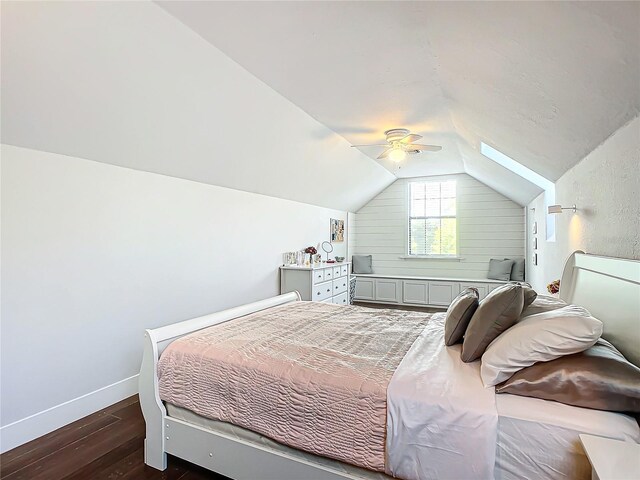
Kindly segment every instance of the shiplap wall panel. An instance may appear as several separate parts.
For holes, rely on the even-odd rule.
[[[489,260],[493,258],[524,257],[525,235],[525,220],[523,208],[470,176],[465,174],[397,180],[369,202],[355,214],[350,215],[351,233],[351,252],[357,254],[372,254],[374,273],[394,275],[418,275],[442,277],[486,278]],[[457,261],[434,259],[401,259],[406,254],[408,202],[408,183],[412,181],[442,181],[455,178],[457,185],[458,254],[462,259]]]

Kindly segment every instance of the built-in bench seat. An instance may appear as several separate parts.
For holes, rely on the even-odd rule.
[[[477,288],[481,299],[494,289],[507,282],[498,280],[486,279],[443,278],[435,277],[374,274],[353,274],[356,278],[356,288],[354,300],[364,302],[415,305],[420,305],[434,307],[448,307],[452,300],[464,289],[470,287]]]

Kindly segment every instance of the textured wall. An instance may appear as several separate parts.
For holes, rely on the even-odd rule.
[[[637,117],[613,135],[560,178],[556,183],[556,202],[566,207],[576,203],[577,213],[566,212],[556,216],[556,242],[544,241],[544,216],[543,197],[539,196],[528,206],[536,211],[529,210],[529,233],[533,220],[538,222],[538,266],[531,265],[531,255],[528,255],[529,279],[538,292],[544,290],[547,283],[561,276],[564,262],[571,252],[578,249],[595,254],[617,257],[640,259],[640,117]]]
[[[465,173],[456,175],[407,179],[399,179],[369,202],[355,214],[351,235],[353,242],[353,253],[373,255],[374,273],[397,275],[416,275],[463,278],[486,278],[490,258],[524,257],[525,241],[525,221],[523,208]],[[408,182],[415,180],[438,180],[457,179],[458,251],[461,261],[438,259],[402,259],[407,253]]]

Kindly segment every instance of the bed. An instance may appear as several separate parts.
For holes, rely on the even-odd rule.
[[[640,434],[636,420],[621,414],[575,407],[549,401],[511,395],[495,395],[492,388],[484,388],[479,377],[479,362],[464,364],[459,359],[459,346],[444,347],[441,337],[443,314],[432,315],[424,325],[417,325],[421,332],[401,355],[388,384],[386,412],[385,464],[350,461],[349,456],[328,458],[311,451],[289,447],[273,440],[276,435],[242,427],[242,422],[219,421],[197,413],[192,402],[187,409],[167,393],[167,380],[158,374],[162,354],[171,343],[213,326],[282,309],[303,303],[295,292],[145,332],[145,348],[140,376],[140,399],[146,423],[145,463],[160,470],[166,469],[166,455],[171,454],[232,478],[290,479],[417,478],[589,478],[590,467],[578,441],[578,433],[589,433],[629,441],[640,441]],[[639,360],[638,340],[640,305],[640,262],[614,259],[575,252],[567,262],[563,276],[561,297],[569,303],[580,303],[605,323],[605,336],[636,364]],[[362,457],[376,459],[375,449]]]

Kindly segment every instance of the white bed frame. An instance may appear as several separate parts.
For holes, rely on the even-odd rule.
[[[301,300],[297,291],[283,295],[155,329],[146,330],[142,365],[139,377],[139,391],[140,403],[146,424],[145,463],[159,470],[167,469],[167,453],[234,479],[294,480],[309,479],[344,480],[361,478],[337,470],[325,465],[318,464],[217,432],[212,431],[169,416],[159,396],[157,372],[157,365],[161,354],[170,342],[189,333],[272,307]]]
[[[583,306],[595,317],[604,322],[603,338],[611,342],[629,361],[640,366],[640,261],[587,254],[581,251],[576,251],[566,261],[561,281],[559,297],[568,303]]]
[[[139,378],[139,397],[146,424],[145,464],[160,470],[166,470],[168,453],[210,470],[235,479],[287,480],[314,479],[341,480],[363,478],[329,466],[319,457],[317,463],[197,426],[169,416],[159,396],[157,366],[160,355],[170,342],[188,333],[272,307],[300,300],[297,291],[194,319],[146,331],[143,360]],[[634,363],[640,364],[640,262],[599,256],[576,252],[566,262],[561,282],[560,297],[567,302],[582,305],[605,323],[604,335]]]

